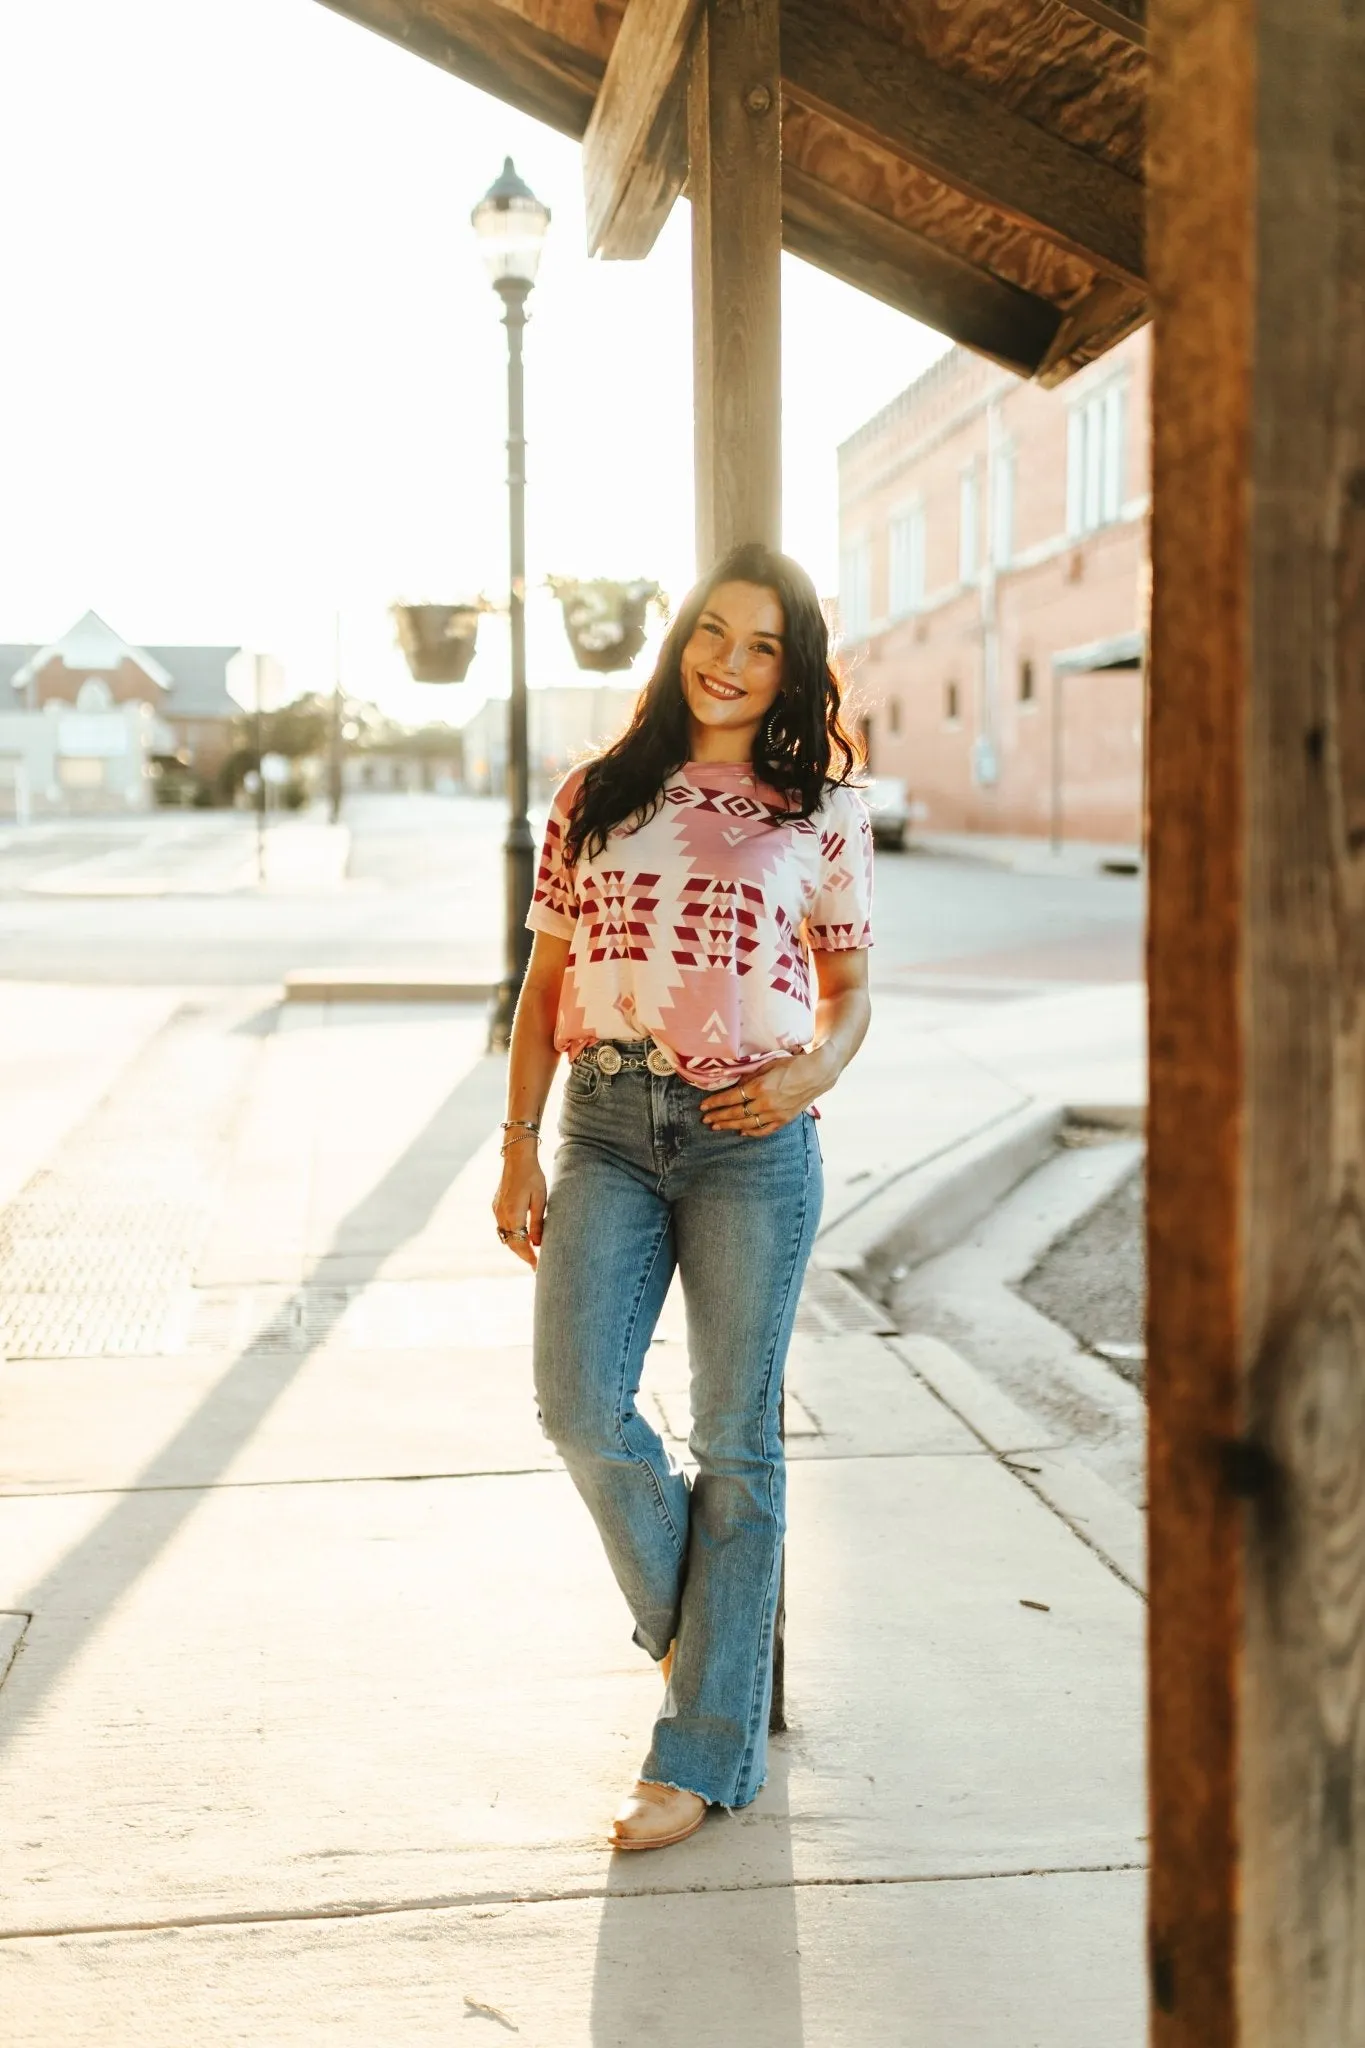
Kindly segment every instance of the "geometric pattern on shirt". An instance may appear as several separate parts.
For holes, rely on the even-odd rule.
[[[559,823],[552,814],[547,822],[545,835],[541,849],[533,902],[548,909],[552,914],[575,920],[580,910],[573,884],[573,872],[564,864],[562,843],[564,835]]]
[[[658,873],[636,873],[627,880],[625,869],[616,869],[585,875],[580,902],[580,921],[587,926],[587,958],[594,963],[625,959],[642,962],[649,958],[658,902],[657,888],[660,878]]]
[[[753,795],[735,791],[708,791],[687,783],[676,783],[666,792],[665,801],[676,809],[695,810],[725,816],[738,821],[764,823],[787,816],[783,810],[766,804]]]
[[[870,921],[859,926],[855,921],[810,923],[807,928],[811,942],[819,951],[857,950],[870,947],[872,941]]]
[[[556,793],[536,895],[536,910],[572,937],[555,1040],[563,1049],[610,1037],[657,1036],[678,1059],[680,1071],[696,1082],[718,1086],[809,1042],[812,1019],[808,946],[837,950],[871,943],[866,921],[872,861],[865,810],[856,792],[833,791],[815,819],[793,817],[776,792],[726,769],[711,775],[694,768],[669,782],[661,812],[637,831],[622,829],[602,854],[565,869],[562,848],[581,770]],[[756,912],[756,926],[746,924],[740,912]],[[649,876],[633,865],[648,861]]]
[[[809,1002],[811,990],[809,961],[800,934],[785,907],[778,904],[775,913],[775,922],[778,938],[778,950],[769,983],[775,992],[788,995],[805,1004]]]
[[[673,785],[686,802],[675,807],[669,820],[675,842],[686,859],[708,876],[757,872],[761,875],[775,872],[789,860],[793,851],[791,834],[807,821],[791,819],[790,813],[749,793],[701,790],[689,784]]]
[[[674,925],[673,961],[682,968],[729,967],[741,976],[749,973],[760,944],[758,933],[764,905],[763,890],[749,880],[696,875],[684,882],[679,920]]]
[[[849,866],[842,861],[848,841],[845,834],[833,827],[823,830],[821,840],[821,859],[828,864],[829,871],[825,877],[824,886],[831,890],[845,891],[852,888],[855,878]]]

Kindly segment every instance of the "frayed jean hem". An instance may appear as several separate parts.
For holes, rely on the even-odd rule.
[[[693,1785],[677,1784],[669,1780],[642,1776],[640,1782],[659,1785],[669,1789],[687,1792],[705,1801],[708,1807],[716,1807],[731,1815],[743,1811],[756,1800],[766,1784],[766,1778],[744,1802],[730,1802],[707,1793]]]

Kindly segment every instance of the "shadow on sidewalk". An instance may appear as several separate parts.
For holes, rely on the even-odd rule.
[[[341,1221],[333,1240],[283,1311],[287,1319],[296,1308],[310,1341],[283,1355],[272,1332],[279,1328],[279,1309],[235,1359],[179,1430],[168,1440],[89,1533],[19,1599],[18,1606],[35,1617],[26,1649],[0,1694],[0,1746],[16,1735],[113,1611],[193,1514],[204,1494],[229,1467],[318,1348],[325,1344],[347,1303],[336,1289],[303,1307],[309,1292],[339,1253],[348,1258],[348,1287],[362,1287],[377,1276],[387,1257],[425,1227],[447,1188],[485,1140],[499,1111],[505,1066],[502,1056],[484,1056],[465,1074],[397,1162]],[[186,1468],[199,1474],[191,1484],[175,1478]]]
[[[648,2042],[662,2048],[689,2042],[780,2043],[782,2048],[802,2048],[803,2030],[799,1937],[789,1801],[789,1763],[780,1739],[770,1752],[769,1776],[760,1811],[743,1818],[712,1814],[697,1841],[698,1861],[684,1845],[685,1862],[670,1863],[677,1850],[612,1856],[595,1957],[589,2037],[594,2048],[631,2048]],[[753,1827],[767,1838],[762,1852],[752,1859],[763,1870],[763,1884],[741,1892],[704,1890],[704,1852],[713,1829]]]

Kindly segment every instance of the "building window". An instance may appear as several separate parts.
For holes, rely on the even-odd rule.
[[[1126,384],[1122,381],[1113,381],[1072,409],[1068,425],[1067,534],[1074,539],[1119,519],[1123,502],[1126,413]]]
[[[960,721],[959,684],[955,681],[950,681],[945,685],[944,700],[944,712],[945,722],[950,725],[957,725]]]
[[[958,574],[960,583],[970,583],[976,578],[979,564],[979,486],[977,466],[974,462],[961,472],[959,487],[959,529]]]
[[[1012,447],[1003,447],[994,458],[991,485],[991,538],[993,563],[998,567],[1007,566],[1013,558],[1014,544],[1015,453]]]
[[[891,698],[887,704],[888,730],[892,736],[899,736],[902,728],[902,707],[900,698]]]
[[[101,677],[88,677],[81,683],[76,700],[76,707],[79,711],[90,713],[106,711],[111,708],[114,700],[109,686]]]
[[[1021,704],[1032,704],[1036,701],[1035,688],[1035,675],[1033,661],[1027,658],[1021,661],[1019,671],[1019,700]]]
[[[892,617],[900,617],[923,608],[925,593],[925,521],[923,504],[917,503],[894,514],[889,531],[890,576],[889,607]]]
[[[867,537],[859,537],[847,543],[842,551],[840,579],[840,608],[844,632],[847,637],[854,640],[866,637],[871,625],[871,547]]]

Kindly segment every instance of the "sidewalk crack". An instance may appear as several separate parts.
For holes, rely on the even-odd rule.
[[[1146,1871],[1146,1860],[1117,1861],[951,1872],[791,1877],[719,1884],[657,1885],[626,1892],[604,1885],[573,1887],[560,1890],[476,1891],[383,1902],[338,1903],[311,1908],[259,1909],[113,1922],[73,1923],[65,1926],[0,1929],[0,1943],[226,1927],[335,1922],[494,1907],[549,1905],[611,1899],[696,1896],[735,1896],[764,1892],[998,1882],[1066,1876],[1098,1876]]]

